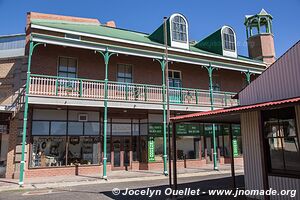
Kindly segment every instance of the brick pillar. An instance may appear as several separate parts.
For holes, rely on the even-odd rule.
[[[24,112],[20,111],[11,119],[10,125],[9,136],[9,140],[7,158],[7,162],[6,173],[5,177],[8,178],[15,178],[15,179],[19,178],[20,170],[20,165],[22,149],[22,137],[20,133],[22,132],[23,122],[23,113]],[[28,167],[29,154],[27,154],[29,147],[29,139],[30,131],[29,133],[30,127],[30,123],[27,125],[29,125],[27,131],[27,140],[26,142],[27,144],[25,148],[25,171],[26,169],[27,171]],[[30,115],[31,117],[31,112],[29,110],[29,117]],[[30,117],[29,118],[30,121]]]
[[[7,162],[6,173],[5,177],[8,178],[13,178],[13,176],[15,169],[14,161],[15,153],[16,142],[17,138],[18,126],[18,120],[15,118],[10,121],[9,138],[8,145]]]

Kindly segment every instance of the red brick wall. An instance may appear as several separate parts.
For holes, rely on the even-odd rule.
[[[32,73],[56,76],[57,74],[58,57],[60,56],[73,57],[78,59],[78,77],[82,78],[104,80],[104,66],[103,57],[93,51],[59,46],[47,45],[46,47],[42,46],[38,46],[33,55],[32,62]],[[157,61],[153,61],[153,59],[138,57],[123,55],[119,54],[118,56],[114,55],[111,58],[109,64],[109,80],[116,81],[117,77],[117,63],[130,64],[133,66],[133,82],[137,83],[161,85],[162,79],[162,73],[160,65]],[[180,70],[182,73],[182,79],[183,87],[192,88],[208,89],[208,84],[209,82],[207,70],[199,66],[174,62],[169,64],[169,69]],[[219,83],[222,91],[228,91],[237,92],[241,90],[244,85],[245,78],[243,78],[244,74],[235,71],[223,70],[214,70],[214,79]]]
[[[206,161],[202,159],[203,160],[197,159],[193,159],[189,160],[186,160],[186,168],[200,168],[207,163],[206,162]],[[163,162],[151,162],[153,163],[148,163],[148,170],[152,170],[157,171],[163,170]],[[185,160],[177,160],[177,168],[179,169],[183,169],[185,168],[184,161]],[[173,163],[172,164],[173,166]]]
[[[5,174],[6,178],[13,178],[13,176],[15,169],[14,159],[15,155],[15,149],[17,137],[17,134],[16,134],[18,130],[18,123],[17,119],[12,119],[10,123],[9,138],[8,150],[7,157],[6,176]]]
[[[75,166],[67,166],[69,167],[50,168],[45,168],[29,169],[25,172],[25,176],[28,178],[35,177],[40,177],[59,176],[64,176],[79,175],[98,174],[102,174],[103,166],[78,166],[78,168],[77,170]],[[111,170],[111,166],[109,165],[107,165],[107,171],[110,172]]]

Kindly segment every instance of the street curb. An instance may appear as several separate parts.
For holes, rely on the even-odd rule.
[[[106,180],[102,179],[92,180],[87,180],[72,182],[65,181],[61,182],[42,183],[30,184],[24,184],[24,187],[20,188],[20,187],[16,185],[12,186],[6,186],[0,187],[0,192],[13,191],[33,190],[36,189],[55,188],[68,187],[86,185],[96,184],[115,183],[120,183],[138,181],[146,181],[157,180],[168,179],[168,176],[162,175],[158,175],[156,176],[141,177],[135,178],[114,178]],[[229,170],[216,171],[212,170],[213,171],[205,172],[184,173],[176,175],[179,178],[198,177],[204,177],[212,175],[227,175],[231,174],[231,171]],[[236,175],[237,174],[242,174],[244,170],[235,170]]]

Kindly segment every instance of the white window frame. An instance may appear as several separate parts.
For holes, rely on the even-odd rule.
[[[174,37],[174,32],[180,34],[182,34],[186,37],[183,38],[186,40],[181,40],[177,38],[172,38],[173,40],[173,41],[185,43],[187,42],[186,27],[186,22],[184,18],[178,15],[176,15],[176,17],[175,15],[170,23],[172,23],[172,27],[171,31],[172,37]],[[184,26],[184,30],[181,31],[179,27],[181,26]],[[175,18],[177,17],[179,18],[179,22],[175,22]],[[179,26],[175,28],[174,24],[176,24]],[[183,22],[180,21],[183,20]]]
[[[60,65],[60,58],[72,59],[76,60],[76,64],[75,69],[76,70],[75,74],[75,78],[78,78],[78,58],[74,57],[62,56],[58,56],[57,61],[57,76],[61,78],[65,78],[64,77],[60,77],[59,74],[59,72],[65,72],[63,71],[62,71],[59,69]]]
[[[229,26],[223,26],[221,30],[222,47],[223,52],[223,56],[225,56],[237,58],[237,51],[236,38],[236,34],[234,30],[234,29]],[[234,39],[234,50],[232,50],[225,48],[225,42],[224,33],[225,29],[229,28],[233,33]]]
[[[171,43],[172,48],[173,47],[176,47],[185,49],[189,49],[189,28],[187,19],[181,14],[177,13],[176,13],[172,15],[171,16],[169,19],[169,33],[170,33],[169,35]],[[173,25],[173,21],[174,17],[175,17],[177,16],[181,17],[185,21],[186,27],[186,41],[178,41],[173,39],[173,33],[172,35]]]
[[[168,71],[168,79],[170,79],[169,74],[170,71],[172,73],[172,77],[170,78],[175,79],[179,79],[177,78],[174,78],[174,72],[178,72],[180,74],[180,78],[178,78],[180,79],[181,83],[181,88],[182,86],[182,72],[180,70],[176,70],[170,69]]]
[[[131,68],[131,80],[132,82],[130,83],[134,83],[134,66],[132,64],[124,63],[117,63],[117,70],[116,77],[116,81],[119,82],[118,79],[119,78],[128,78],[126,77],[120,77],[118,76],[119,70],[119,66],[123,65],[126,66],[130,66]],[[127,83],[126,81],[125,83]]]

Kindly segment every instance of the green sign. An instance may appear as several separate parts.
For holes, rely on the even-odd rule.
[[[191,135],[200,135],[200,126],[196,124],[189,124],[188,127],[188,134]]]
[[[163,124],[157,123],[151,123],[153,124],[149,124],[149,134],[152,135],[163,135]]]
[[[154,137],[149,137],[148,142],[148,161],[150,162],[154,162],[155,160],[155,144]]]
[[[241,132],[240,125],[232,125],[232,129],[234,137],[235,136],[241,136]]]
[[[187,135],[188,132],[188,128],[187,124],[177,124],[176,127],[176,134],[179,135]]]
[[[176,134],[179,135],[183,136],[184,135],[200,135],[200,126],[197,124],[177,124],[176,127]],[[163,136],[163,124],[157,123],[151,123],[153,124],[149,124],[149,135],[156,136]],[[172,135],[172,126],[170,126],[170,132]]]
[[[229,135],[230,133],[230,127],[225,125],[223,125],[223,129],[222,134],[225,135]]]
[[[212,136],[213,135],[212,126],[213,125],[205,125],[204,132],[205,130],[205,135],[208,136]],[[216,136],[219,136],[221,132],[220,128],[222,127],[219,125],[215,125],[215,130]]]
[[[233,149],[233,153],[234,157],[237,157],[239,155],[238,150],[238,144],[237,139],[233,139],[232,141]]]

